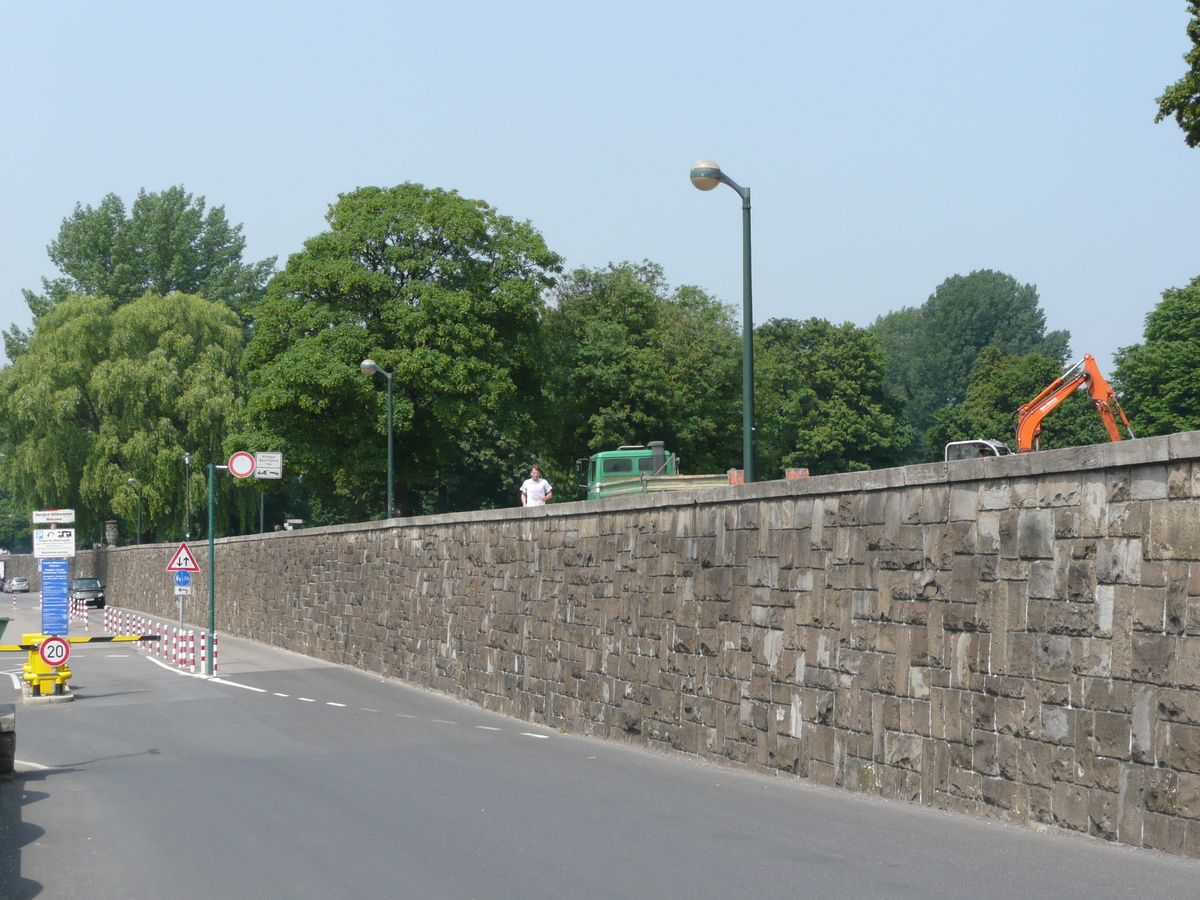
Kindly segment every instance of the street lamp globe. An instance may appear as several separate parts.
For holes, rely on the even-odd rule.
[[[378,365],[371,358],[366,358],[360,364],[360,369],[363,374],[372,374],[378,371],[380,371]]]
[[[690,172],[690,179],[696,188],[703,191],[710,191],[721,183],[723,174],[718,164],[712,160],[702,159],[696,162]]]

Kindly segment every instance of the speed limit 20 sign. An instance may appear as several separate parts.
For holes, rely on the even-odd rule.
[[[43,663],[51,667],[58,667],[67,663],[71,653],[70,644],[61,637],[49,637],[39,646],[39,654]]]

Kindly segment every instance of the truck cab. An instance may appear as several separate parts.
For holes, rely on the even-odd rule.
[[[597,499],[601,494],[603,485],[607,482],[637,478],[643,476],[678,475],[678,460],[675,454],[666,451],[662,441],[653,441],[646,445],[623,445],[616,450],[599,452],[586,459],[576,460],[577,475],[585,476],[588,499]]]
[[[1011,450],[1006,444],[998,440],[986,439],[975,439],[948,443],[945,447],[945,461],[951,461],[984,457],[1011,455]]]

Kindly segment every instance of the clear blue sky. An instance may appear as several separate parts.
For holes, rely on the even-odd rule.
[[[341,191],[410,181],[453,189],[534,224],[572,267],[649,259],[662,265],[670,282],[697,284],[728,303],[741,303],[741,226],[738,198],[728,188],[701,194],[687,180],[691,163],[708,156],[754,193],[755,319],[820,317],[864,325],[900,306],[921,305],[945,277],[990,267],[1037,286],[1050,329],[1069,329],[1075,358],[1091,351],[1108,371],[1113,350],[1141,340],[1144,318],[1166,290],[1200,274],[1195,231],[1200,162],[1172,121],[1154,125],[1155,98],[1184,72],[1186,3],[1083,0],[861,4],[821,2],[597,2],[157,3],[5,4],[0,10],[5,215],[0,216],[0,324],[30,322],[20,291],[56,274],[44,250],[76,202],[94,205],[112,191],[130,203],[137,192],[181,184],[244,225],[248,260],[293,253],[323,228],[326,209]]]

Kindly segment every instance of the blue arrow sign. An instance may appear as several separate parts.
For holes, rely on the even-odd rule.
[[[178,586],[186,586],[190,584],[191,580],[191,573],[183,570],[174,572],[174,583]]]

